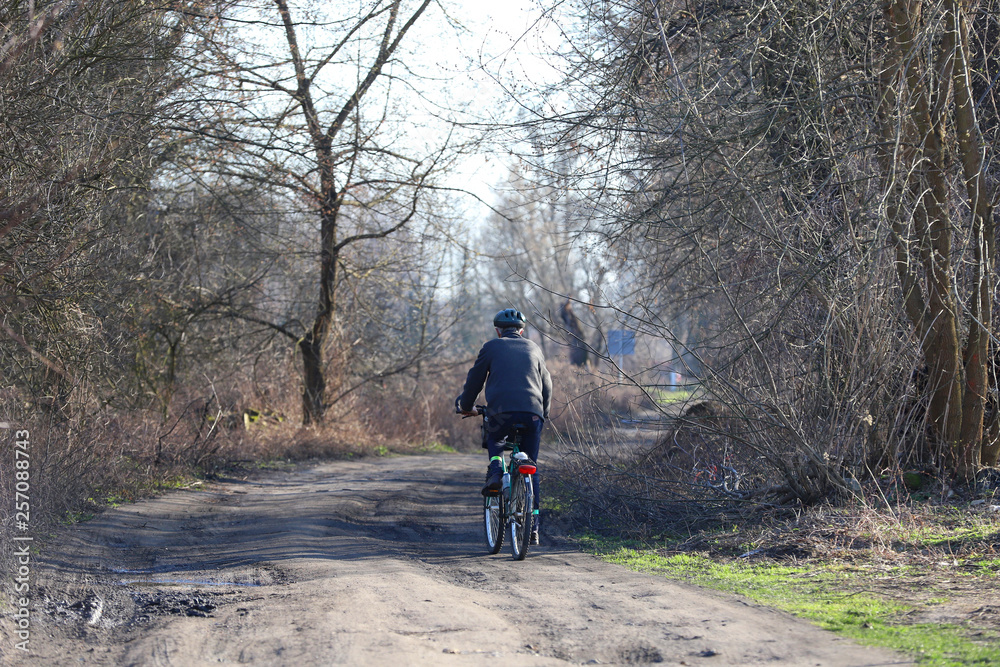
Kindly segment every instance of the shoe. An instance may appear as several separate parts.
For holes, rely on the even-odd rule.
[[[498,462],[493,461],[490,465],[487,471],[486,478],[486,482],[481,492],[483,496],[491,495],[495,495],[500,492],[503,472],[501,467]]]
[[[529,541],[529,545],[539,545],[539,533],[537,530],[533,530],[530,534]]]

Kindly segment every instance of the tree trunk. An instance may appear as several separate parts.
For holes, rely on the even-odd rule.
[[[994,419],[984,425],[989,384],[990,334],[995,245],[991,203],[993,192],[983,173],[984,140],[976,119],[969,69],[969,32],[959,1],[949,0],[943,6],[946,27],[934,63],[924,62],[922,52],[925,2],[910,0],[888,0],[885,5],[890,47],[880,79],[882,88],[879,112],[884,144],[881,160],[890,186],[886,211],[896,248],[896,264],[905,307],[927,364],[928,421],[941,450],[934,453],[960,478],[971,479],[984,458],[996,458],[990,449],[996,439]],[[956,273],[951,263],[954,224],[950,214],[949,179],[956,158],[961,162],[971,219],[968,227],[972,257],[969,263],[971,284],[965,305],[958,302]],[[945,141],[951,121],[958,147],[951,155]],[[958,312],[968,312],[967,326],[961,327]],[[964,350],[962,346],[962,328],[968,331]],[[922,293],[920,276],[927,292]]]
[[[322,351],[321,344],[317,344],[311,332],[298,342],[302,354],[304,374],[303,405],[303,425],[308,425],[322,423],[325,415],[325,382],[322,365]]]
[[[954,112],[960,159],[972,217],[970,234],[973,253],[973,283],[970,296],[969,332],[964,361],[966,381],[958,474],[967,479],[972,479],[978,466],[990,459],[996,461],[997,417],[995,410],[988,424],[984,424],[989,384],[989,372],[992,359],[989,328],[992,322],[992,284],[994,280],[995,255],[995,232],[992,212],[993,190],[983,174],[983,148],[985,142],[976,118],[969,62],[969,27],[956,0],[949,0],[949,27],[955,43]]]
[[[983,442],[981,450],[980,464],[983,466],[992,467],[996,466],[1000,457],[1000,412],[994,404],[984,425],[983,432]]]
[[[586,366],[588,359],[588,352],[584,339],[581,324],[572,309],[571,302],[567,300],[561,308],[561,316],[568,335],[570,348],[570,361],[572,365],[579,366]]]
[[[303,398],[303,425],[323,423],[325,415],[325,383],[323,363],[323,353],[333,322],[336,305],[335,295],[336,291],[338,259],[337,240],[337,217],[339,209],[331,178],[323,187],[327,190],[326,201],[322,211],[320,267],[320,292],[317,312],[310,331],[299,343],[303,358],[304,377]]]

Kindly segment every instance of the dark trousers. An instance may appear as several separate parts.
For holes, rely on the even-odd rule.
[[[532,413],[523,412],[501,413],[488,418],[486,431],[486,444],[491,461],[495,457],[502,457],[503,447],[499,442],[507,436],[512,435],[515,426],[521,423],[525,428],[519,449],[537,463],[538,457],[541,432],[544,422],[542,418]],[[537,471],[532,477],[534,501],[533,509],[539,509],[539,475]]]

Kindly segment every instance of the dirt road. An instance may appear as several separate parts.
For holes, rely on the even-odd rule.
[[[512,562],[508,550],[489,557],[481,545],[478,491],[483,459],[462,454],[329,463],[306,471],[277,473],[256,481],[225,480],[109,511],[92,521],[65,530],[39,554],[30,657],[7,652],[7,659],[27,664],[174,665],[250,663],[304,666],[336,664],[476,665],[485,663],[531,665],[612,664],[856,666],[910,664],[889,652],[857,646],[780,613],[736,599],[605,564],[566,545],[542,545],[523,562]]]

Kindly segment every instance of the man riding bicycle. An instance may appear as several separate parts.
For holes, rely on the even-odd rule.
[[[541,432],[544,422],[548,417],[551,399],[551,381],[540,347],[523,336],[526,320],[519,310],[508,308],[497,313],[493,321],[497,336],[483,345],[474,364],[468,373],[462,394],[456,399],[456,410],[465,416],[474,415],[475,400],[485,385],[486,413],[486,444],[490,460],[482,493],[486,495],[499,492],[503,473],[502,463],[503,447],[502,441],[520,424],[524,427],[520,449],[533,461],[537,461]],[[534,517],[530,544],[538,544],[538,511],[539,503],[538,474],[532,476],[534,496]]]

